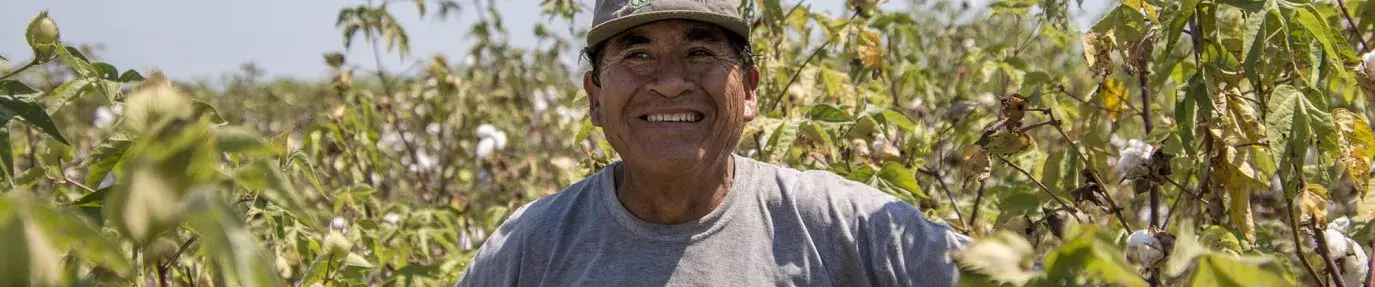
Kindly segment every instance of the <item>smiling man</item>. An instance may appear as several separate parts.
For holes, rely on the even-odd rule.
[[[799,171],[732,155],[746,124],[756,116],[758,68],[754,65],[748,42],[749,26],[737,11],[739,0],[598,0],[585,54],[594,68],[583,77],[593,123],[603,128],[610,143],[623,160],[562,191],[526,205],[518,210],[483,244],[458,286],[780,286],[949,286],[957,279],[957,271],[948,254],[965,240],[945,226],[926,220],[916,208],[867,186],[823,171]]]

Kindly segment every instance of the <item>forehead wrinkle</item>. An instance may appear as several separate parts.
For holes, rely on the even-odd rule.
[[[616,50],[623,50],[638,45],[655,43],[654,39],[645,35],[640,29],[635,29],[626,32],[622,35],[615,38],[612,42],[612,46]]]
[[[718,29],[713,29],[697,23],[691,23],[686,29],[684,33],[684,38],[690,42],[700,42],[713,43],[721,41],[721,31]]]

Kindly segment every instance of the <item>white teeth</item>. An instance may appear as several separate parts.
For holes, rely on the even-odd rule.
[[[657,114],[649,115],[646,117],[648,121],[655,122],[695,122],[701,119],[701,117],[695,114],[689,113],[678,113],[676,114]]]

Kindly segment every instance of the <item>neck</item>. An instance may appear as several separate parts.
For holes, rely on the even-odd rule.
[[[724,160],[719,160],[715,163],[706,165],[689,174],[652,174],[627,162],[621,165],[614,171],[616,180],[616,193],[622,205],[633,214],[643,220],[654,223],[668,225],[684,223],[704,217],[722,203],[733,182],[734,170],[734,159],[727,155]]]

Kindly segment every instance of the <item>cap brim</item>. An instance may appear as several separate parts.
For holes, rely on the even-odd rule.
[[[587,45],[591,46],[606,40],[622,32],[635,27],[657,21],[675,19],[695,20],[714,24],[722,27],[743,37],[748,38],[750,28],[748,23],[741,19],[713,13],[694,11],[656,11],[631,15],[606,22],[592,28],[587,35]]]

